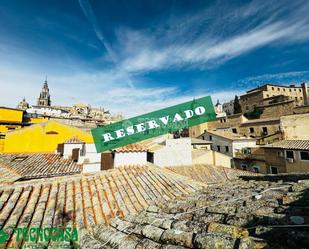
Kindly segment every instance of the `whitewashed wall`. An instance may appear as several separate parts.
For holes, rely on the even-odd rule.
[[[147,152],[117,152],[115,153],[114,162],[114,167],[117,167],[127,165],[133,165],[131,164],[138,165],[143,165],[147,164]]]
[[[72,150],[76,148],[82,149],[83,145],[82,143],[78,144],[64,144],[64,148],[63,157],[66,159],[70,158],[72,155]]]
[[[99,162],[100,163],[95,163],[83,164],[83,168],[82,172],[84,173],[88,173],[99,172],[101,169],[101,163]]]
[[[184,138],[180,139],[172,139],[166,140],[166,146],[154,152],[154,164],[160,166],[164,167],[165,166],[175,166],[188,165],[192,164],[191,140],[190,138],[189,138]]]

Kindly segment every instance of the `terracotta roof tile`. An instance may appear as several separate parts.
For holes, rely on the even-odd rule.
[[[135,144],[131,144],[115,149],[116,152],[146,152],[147,150],[147,148],[140,143],[133,143]]]
[[[258,180],[252,178],[247,181],[239,180],[213,185],[191,193],[185,196],[178,196],[160,205],[150,206],[145,210],[135,215],[130,214],[123,218],[116,217],[111,220],[109,226],[102,224],[94,225],[91,230],[84,230],[79,242],[80,248],[126,248],[130,249],[137,248],[177,249],[194,248],[198,249],[213,248],[251,249],[256,248],[307,248],[308,239],[306,211],[309,205],[307,198],[309,183],[308,179],[297,183],[297,177],[291,182],[292,177],[286,182],[271,178]]]
[[[284,140],[274,143],[263,146],[265,148],[275,148],[288,149],[305,150],[309,150],[309,140]]]
[[[259,175],[259,174],[247,171],[245,171],[237,169],[228,168],[219,166],[201,165],[191,165],[187,166],[182,166],[168,167],[166,168],[176,173],[190,178],[196,181],[209,184],[210,183],[214,183],[223,182],[236,179],[240,176],[254,176]]]
[[[201,188],[203,184],[197,183],[185,177],[176,174],[168,170],[151,166],[126,166],[128,167],[114,169],[93,174],[59,177],[18,182],[11,185],[0,185],[0,228],[12,235],[10,226],[17,227],[58,227],[62,225],[73,225],[79,228],[88,228],[99,224],[108,223],[112,217],[123,217],[129,214],[135,214],[140,212],[149,206],[168,201]],[[12,241],[12,237],[8,242],[9,245]]]
[[[63,175],[76,174],[81,172],[81,167],[77,163],[70,159],[65,159],[59,155],[55,154],[43,153],[0,153],[0,170],[5,170],[3,165],[20,175],[22,179],[28,179],[46,177],[58,176]]]
[[[10,167],[9,167],[4,164],[0,162],[0,184],[3,183],[11,183],[16,181],[21,178],[23,177],[14,170]]]
[[[69,144],[76,144],[85,143],[85,141],[82,141],[78,136],[75,136],[71,137],[72,138],[66,140],[64,143]]]
[[[207,133],[218,136],[231,140],[254,140],[256,139],[246,137],[240,134],[234,133],[229,131],[215,130],[213,131],[206,131],[206,133]]]

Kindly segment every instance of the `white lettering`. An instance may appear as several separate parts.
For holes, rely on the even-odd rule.
[[[173,121],[174,122],[175,122],[178,121],[176,122],[183,120],[183,118],[177,113],[176,113],[174,118]]]
[[[110,133],[105,133],[104,135],[103,133],[104,142],[107,142],[111,140],[115,140],[114,139],[111,135]]]
[[[121,138],[126,136],[125,135],[124,129],[120,129],[115,131],[117,138]]]
[[[164,116],[166,117],[159,118],[164,125],[167,125],[169,118],[169,116]]]
[[[196,115],[201,115],[205,113],[205,108],[203,106],[199,106],[201,107],[198,107],[194,110]]]
[[[160,127],[159,126],[156,122],[155,120],[152,120],[147,122],[150,130],[151,129],[152,129]]]
[[[130,135],[134,134],[135,132],[133,126],[130,126],[126,128],[127,134]]]
[[[184,111],[184,112],[186,116],[186,120],[187,119],[191,118],[194,114],[195,113],[191,110],[188,110]]]
[[[143,123],[141,123],[134,126],[137,128],[137,132],[142,132],[146,130],[145,124]]]

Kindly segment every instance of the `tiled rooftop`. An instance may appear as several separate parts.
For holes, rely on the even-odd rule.
[[[115,149],[116,152],[146,152],[147,150],[147,148],[141,144],[139,143],[132,143],[134,144],[129,144],[125,146]]]
[[[263,146],[265,148],[275,148],[288,149],[305,150],[309,150],[309,140],[283,140],[281,141],[267,145]]]
[[[256,119],[248,120],[240,125],[240,126],[244,126],[251,125],[257,123],[263,123],[261,124],[268,122],[277,122],[279,125],[280,119],[281,118],[275,117],[273,118],[266,118]]]
[[[78,136],[74,136],[72,137],[64,142],[64,143],[69,144],[76,144],[85,143],[85,142],[81,140]]]
[[[240,134],[234,133],[229,131],[215,130],[213,131],[207,131],[207,133],[218,136],[231,140],[249,140],[249,139],[253,140],[255,139],[249,138],[248,138]]]
[[[125,168],[119,168],[88,175],[79,175],[27,181],[15,183],[11,185],[0,185],[0,228],[11,235],[13,230],[9,227],[58,227],[64,225],[71,226],[75,226],[80,229],[92,227],[100,224],[109,223],[110,219],[117,216],[124,217],[129,214],[135,214],[139,213],[150,205],[155,205],[160,203],[167,202],[177,197],[187,195],[198,189],[205,185],[193,181],[183,176],[178,175],[168,170],[151,166],[141,167],[129,166]],[[10,237],[8,244],[16,240]]]
[[[20,175],[22,179],[30,179],[35,178],[50,177],[64,175],[76,174],[81,172],[81,166],[77,164],[77,163],[70,159],[65,159],[59,155],[55,154],[41,153],[0,153],[0,170],[4,170],[8,168]]]
[[[181,175],[186,176],[196,181],[202,182],[207,184],[214,183],[222,182],[236,179],[240,176],[254,176],[259,175],[256,173],[235,169],[228,168],[219,166],[201,165],[195,165],[193,166],[184,166],[166,167],[170,170],[176,173]]]
[[[143,248],[166,249],[183,249],[187,248],[206,249],[243,249],[274,248],[279,249],[308,248],[309,234],[308,230],[309,222],[308,215],[309,201],[309,180],[304,180],[300,182],[266,181],[249,181],[238,180],[214,185],[197,191],[185,197],[179,197],[161,205],[151,206],[146,210],[136,215],[129,215],[124,218],[111,219],[110,226],[96,225],[90,230],[83,230],[80,242],[81,248],[101,248],[128,249]]]
[[[0,184],[7,183],[11,183],[18,180],[19,179],[23,177],[16,172],[16,171],[9,167],[1,163],[0,164]]]

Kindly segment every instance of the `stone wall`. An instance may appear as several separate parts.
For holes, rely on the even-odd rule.
[[[309,138],[309,113],[305,114],[291,115],[281,117],[280,120],[280,128],[283,134],[283,139],[289,140],[308,140]]]
[[[284,115],[293,114],[294,106],[295,106],[294,101],[289,101],[287,102],[281,103],[277,103],[265,106],[262,106],[263,110],[263,112],[260,117],[261,119],[263,118],[267,118],[280,117]]]

